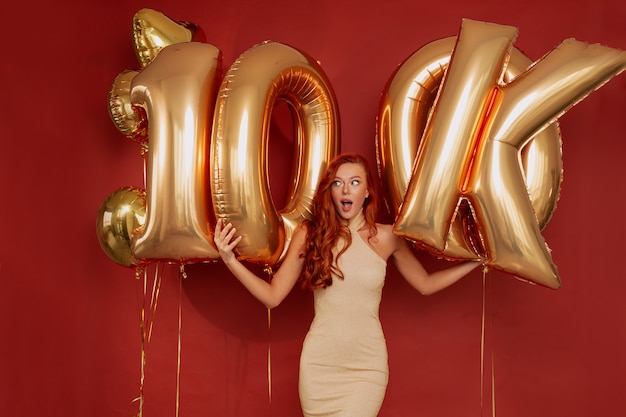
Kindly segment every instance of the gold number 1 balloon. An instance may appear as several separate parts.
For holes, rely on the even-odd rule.
[[[221,52],[215,47],[208,44],[192,42],[171,45],[163,48],[147,67],[133,78],[131,90],[131,103],[144,109],[148,120],[149,140],[147,158],[146,211],[146,222],[134,237],[133,251],[136,258],[146,260],[165,260],[183,262],[216,259],[219,255],[213,244],[208,206],[209,190],[208,177],[208,146],[210,124],[219,82],[218,73],[221,63]]]

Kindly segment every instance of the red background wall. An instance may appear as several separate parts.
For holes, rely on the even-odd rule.
[[[132,15],[147,6],[176,19],[194,22],[202,28],[208,41],[222,50],[225,68],[252,45],[270,39],[293,45],[319,60],[335,88],[341,116],[342,151],[359,151],[375,163],[375,120],[380,92],[398,64],[427,42],[458,33],[462,17],[511,25],[521,29],[515,46],[537,60],[567,37],[626,49],[626,2],[615,0],[549,1],[368,1],[352,3],[326,0],[292,2],[283,0],[206,2],[66,1],[62,4],[38,0],[16,3],[3,13],[1,73],[3,99],[0,114],[0,416],[128,416],[138,412],[141,350],[139,323],[141,288],[132,271],[113,263],[98,246],[95,228],[97,210],[107,195],[122,186],[143,184],[143,165],[137,144],[121,136],[108,117],[107,95],[115,76],[125,69],[138,69],[131,38]],[[417,295],[390,266],[381,312],[390,352],[390,385],[380,416],[474,416],[491,414],[492,376],[496,416],[626,415],[626,308],[622,298],[626,288],[622,263],[626,230],[623,174],[626,80],[621,74],[561,117],[565,177],[557,210],[544,232],[564,284],[557,292],[516,280],[511,276],[491,271],[484,282],[479,271],[431,298]],[[176,266],[165,267],[152,338],[147,349],[143,412],[146,417],[176,415],[176,391],[180,391],[180,416],[300,416],[297,394],[297,364],[301,343],[312,315],[310,295],[295,289],[285,303],[273,311],[269,333],[266,312],[218,263],[189,266],[180,290]],[[278,198],[288,166],[276,166],[272,179]],[[178,307],[182,316],[180,382],[177,390]],[[268,350],[271,346],[272,402],[268,400]],[[428,268],[444,267],[445,262],[420,254]],[[481,334],[481,318],[485,317],[485,335]],[[271,151],[280,154],[278,139]]]

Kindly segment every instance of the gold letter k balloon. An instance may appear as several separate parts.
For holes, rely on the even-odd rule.
[[[458,259],[485,256],[487,266],[551,288],[560,288],[560,280],[547,245],[540,232],[547,219],[537,215],[537,204],[528,186],[530,169],[522,167],[522,149],[532,140],[550,129],[553,122],[575,104],[623,70],[626,65],[626,52],[569,39],[507,83],[507,68],[518,29],[512,27],[468,20],[464,20],[435,99],[424,103],[416,94],[404,102],[413,101],[414,116],[426,113],[420,106],[433,104],[419,146],[403,144],[409,155],[396,151],[400,158],[414,158],[409,182],[394,227],[395,232],[441,255]],[[402,172],[401,161],[389,161],[395,151],[390,151],[391,142],[403,139],[411,123],[394,124],[390,115],[394,110],[383,100],[379,123],[379,150],[383,177],[389,170]],[[560,167],[560,160],[552,163],[549,192],[557,195],[561,172],[555,173],[554,167]],[[558,132],[551,137],[552,159],[561,157]],[[428,74],[436,74],[446,63],[435,61],[434,68],[423,68]],[[469,204],[471,221],[464,222],[461,209]],[[465,246],[468,256],[451,256],[459,247]],[[455,235],[459,221],[466,240],[458,239]],[[555,204],[556,196],[538,196]],[[416,92],[423,81],[411,80]],[[533,161],[531,157],[525,164],[541,163],[546,161]],[[477,233],[479,244],[470,244]],[[393,79],[387,89],[395,85]]]

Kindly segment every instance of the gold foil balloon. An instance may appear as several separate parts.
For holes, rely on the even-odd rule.
[[[186,21],[176,22],[160,12],[146,8],[139,11],[134,15],[132,25],[132,30],[134,46],[136,55],[142,67],[146,67],[158,54],[164,48],[173,44],[193,41],[198,29],[197,25]]]
[[[233,224],[243,238],[236,249],[240,259],[271,266],[280,261],[294,229],[304,219],[310,216],[313,197],[320,177],[330,159],[337,154],[339,147],[339,119],[336,102],[330,84],[318,63],[303,53],[289,46],[275,42],[266,42],[253,47],[240,56],[225,75],[219,93],[212,132],[211,153],[212,196],[216,217]],[[269,189],[267,159],[269,123],[276,100],[285,100],[294,111],[297,133],[294,167],[287,206],[280,210],[275,209]]]
[[[147,152],[146,221],[133,241],[134,257],[145,260],[158,260],[182,262],[201,261],[216,259],[220,256],[214,246],[210,224],[208,170],[209,131],[219,83],[218,77],[221,64],[221,52],[210,44],[192,42],[175,44],[164,48],[154,60],[132,80],[131,101],[133,105],[143,108],[147,116],[150,139]]]
[[[522,277],[552,288],[558,288],[560,283],[547,246],[540,233],[541,222],[536,218],[524,185],[524,177],[518,168],[519,150],[551,121],[559,117],[575,104],[626,68],[626,52],[597,45],[591,45],[570,39],[563,43],[511,82],[500,87],[482,142],[484,146],[478,153],[467,184],[468,197],[475,211],[488,254],[487,265]]]
[[[377,123],[377,152],[380,173],[388,191],[391,209],[394,215],[398,214],[406,192],[422,136],[454,48],[456,37],[449,37],[432,42],[422,47],[401,64],[391,78],[383,93]],[[522,166],[530,198],[541,228],[546,225],[556,207],[559,196],[562,176],[561,140],[557,119],[531,139],[521,150]],[[477,230],[467,229],[474,226],[473,214],[465,199],[461,199],[454,215],[443,251],[425,247],[439,256],[449,259],[477,259],[483,252],[475,248],[481,246]],[[532,64],[531,60],[514,47],[511,53],[504,77],[504,81],[509,81],[523,72]]]
[[[163,14],[151,9],[142,9],[133,16],[133,38],[136,55],[142,68],[146,67],[157,55],[165,47],[173,44],[192,41],[198,29],[196,25],[188,22],[175,22]],[[109,93],[109,113],[114,124],[122,134],[145,145],[148,139],[146,114],[140,108],[132,106],[130,99],[130,90],[132,81],[139,72],[134,70],[126,70],[119,74],[114,81]]]
[[[132,255],[131,244],[132,236],[136,229],[140,227],[145,220],[145,191],[132,187],[124,187],[112,193],[102,204],[98,211],[96,230],[99,242],[104,252],[115,262],[126,267],[137,266],[142,263]]]
[[[148,141],[147,122],[144,111],[137,107],[133,107],[130,101],[130,94],[131,84],[138,71],[130,70],[126,70],[119,74],[115,79],[109,93],[109,113],[113,122],[120,132],[127,137],[142,143]]]
[[[518,33],[514,27],[464,20],[436,96],[432,98],[436,83],[431,81],[423,100],[417,100],[416,108],[424,103],[432,107],[428,110],[421,108],[403,113],[402,104],[382,104],[379,125],[381,170],[395,172],[393,158],[399,151],[388,145],[390,138],[400,136],[402,145],[413,140],[411,130],[419,123],[403,120],[410,116],[428,114],[426,123],[422,117],[419,121],[424,127],[419,145],[408,145],[409,158],[415,155],[408,185],[400,184],[395,199],[406,189],[394,229],[400,235],[416,241],[437,253],[445,253],[449,246],[452,227],[461,200],[468,200],[479,231],[480,243],[487,257],[486,265],[551,288],[559,288],[560,280],[546,244],[540,232],[554,210],[561,178],[560,141],[556,119],[573,105],[625,68],[625,54],[619,50],[569,40],[523,72],[514,65],[526,66],[527,60],[511,57],[512,44]],[[441,60],[443,45],[439,43],[432,46],[441,57],[434,60],[432,73],[446,66]],[[406,155],[398,171],[405,173],[409,163]],[[463,239],[456,244],[475,252]],[[507,76],[507,63],[515,69]],[[394,106],[402,111],[394,119]],[[395,92],[393,80],[387,90]],[[539,185],[527,187],[529,179]],[[548,136],[538,141],[540,131]],[[391,98],[406,99],[393,93]],[[406,87],[397,91],[405,95]]]
[[[431,42],[409,57],[405,62],[401,64],[392,76],[383,93],[377,121],[377,150],[379,171],[388,192],[389,204],[394,215],[398,214],[406,193],[414,163],[427,122],[451,55],[456,38],[453,37]],[[450,224],[446,242],[442,251],[426,246],[425,248],[442,257],[449,259],[478,259],[478,255],[473,249],[473,245],[468,238],[465,216],[472,214],[467,205],[464,210],[457,209]]]

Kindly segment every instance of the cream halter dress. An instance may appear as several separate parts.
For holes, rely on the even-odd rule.
[[[362,214],[350,223],[352,243],[338,261],[338,266],[344,274],[344,279],[333,276],[332,286],[314,291],[314,303],[315,315],[303,345],[300,362],[299,390],[304,417],[332,416],[337,417],[376,417],[379,411],[385,394],[388,378],[388,360],[386,343],[379,318],[379,309],[387,264],[361,237],[357,231],[365,224]]]

